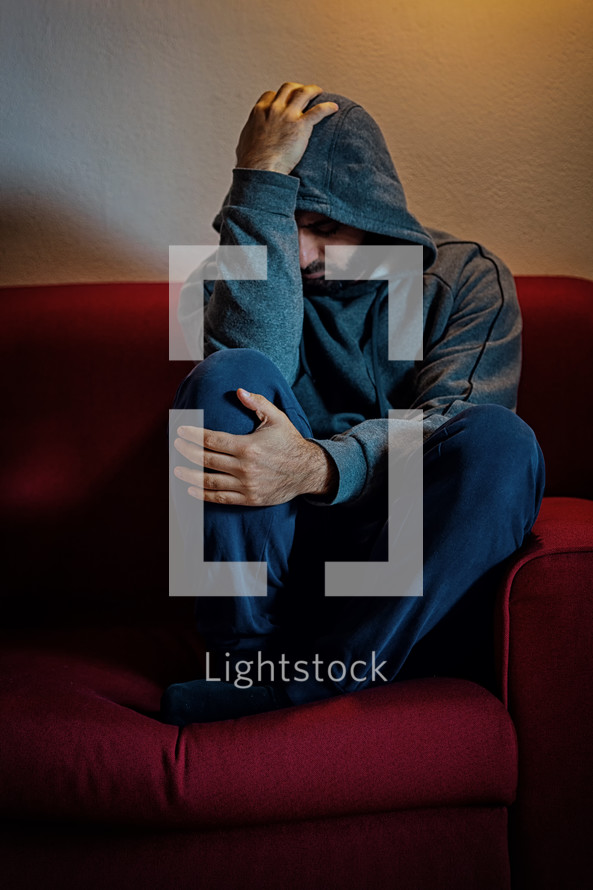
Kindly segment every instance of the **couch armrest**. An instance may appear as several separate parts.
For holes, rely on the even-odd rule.
[[[551,888],[585,886],[590,875],[590,858],[593,841],[590,812],[593,795],[593,580],[593,501],[570,498],[545,498],[531,537],[511,564],[497,606],[497,653],[502,696],[517,729],[519,752],[519,786],[512,824],[512,848],[518,887]]]

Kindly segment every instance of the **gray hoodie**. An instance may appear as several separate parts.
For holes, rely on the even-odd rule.
[[[338,470],[339,488],[330,503],[351,503],[384,487],[387,449],[387,413],[390,408],[414,408],[423,411],[424,437],[471,404],[496,403],[514,410],[520,367],[520,315],[513,279],[506,266],[480,244],[421,226],[407,208],[403,190],[379,126],[361,106],[341,96],[324,92],[311,102],[336,101],[340,110],[315,126],[305,154],[291,174],[235,168],[232,185],[213,224],[223,245],[267,245],[268,271],[267,281],[218,281],[215,257],[205,262],[188,280],[181,291],[180,321],[189,328],[197,305],[204,298],[204,355],[226,348],[249,347],[259,350],[274,361],[292,387],[310,421],[317,442],[332,456]],[[423,290],[424,336],[422,361],[388,361],[387,283],[383,281],[343,281],[337,293],[303,293],[294,210],[316,211],[340,222],[389,239],[422,245],[424,261]],[[417,439],[411,432],[413,421],[397,420],[390,444],[405,454]],[[206,279],[203,294],[197,279]]]

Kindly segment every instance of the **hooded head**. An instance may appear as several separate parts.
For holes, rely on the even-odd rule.
[[[424,268],[430,266],[436,257],[436,247],[431,237],[407,208],[404,192],[383,136],[374,119],[357,103],[341,95],[324,92],[317,96],[308,104],[307,109],[322,102],[335,102],[340,109],[314,126],[306,151],[290,175],[300,179],[295,209],[320,213],[343,224],[386,238],[402,240],[422,245],[424,249]],[[222,217],[219,211],[213,223],[215,230],[220,231]]]

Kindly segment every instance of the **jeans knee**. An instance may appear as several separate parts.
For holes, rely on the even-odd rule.
[[[511,460],[517,460],[522,463],[526,460],[531,461],[537,455],[539,447],[533,431],[522,419],[509,409],[499,405],[489,404],[472,406],[454,418],[463,434],[459,445],[473,461],[477,457],[491,461],[499,460],[507,465]]]
[[[191,380],[193,386],[204,389],[207,393],[224,391],[230,387],[238,388],[242,387],[249,390],[263,383],[274,383],[283,378],[279,370],[272,360],[258,350],[245,348],[219,350],[197,364],[186,380]]]
[[[263,353],[255,349],[243,347],[239,348],[223,349],[213,353],[197,365],[194,370],[200,373],[207,372],[208,376],[217,375],[227,376],[237,371],[243,374],[249,374],[280,375],[280,371],[272,360]]]
[[[534,501],[536,516],[543,493],[545,478],[544,462],[542,452],[532,429],[512,411],[500,405],[477,405],[469,408],[457,416],[451,425],[450,437],[457,440],[457,451],[463,470],[481,489],[484,497],[499,500],[510,507],[513,502]]]
[[[178,409],[202,409],[204,413],[204,426],[209,429],[223,430],[236,434],[249,434],[260,424],[257,416],[239,401],[236,391],[240,388],[259,393],[274,402],[276,394],[285,381],[276,365],[264,354],[254,349],[238,348],[218,351],[199,362],[181,384],[175,398],[174,407]]]

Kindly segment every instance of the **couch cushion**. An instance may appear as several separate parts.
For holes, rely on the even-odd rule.
[[[226,826],[438,806],[507,805],[514,799],[517,757],[514,728],[502,704],[486,690],[468,681],[437,679],[407,681],[271,713],[179,729],[159,723],[150,712],[157,709],[161,692],[168,683],[199,675],[202,655],[197,639],[187,630],[167,628],[120,628],[32,636],[6,645],[1,667],[0,708],[3,730],[1,812],[11,816],[82,820],[144,826]]]
[[[3,885],[11,890],[30,890],[48,887],[64,890],[229,890],[322,890],[335,887],[341,890],[506,890],[510,887],[506,807],[422,809],[210,830],[172,831],[101,828],[84,824],[60,826],[0,825],[0,851]]]

